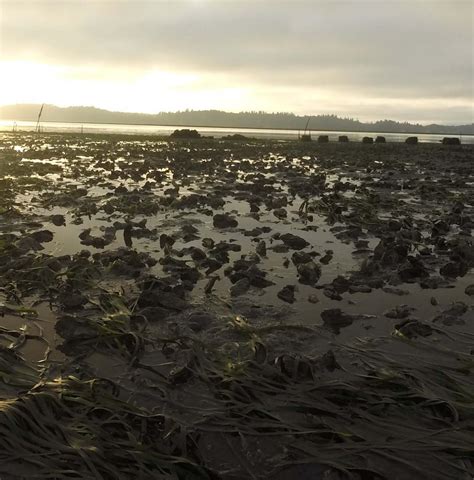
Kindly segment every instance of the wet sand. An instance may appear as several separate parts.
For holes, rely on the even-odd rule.
[[[159,478],[155,455],[159,453],[165,474],[191,473],[192,478],[388,478],[468,478],[472,468],[473,415],[474,275],[474,147],[427,144],[323,144],[288,141],[198,139],[177,141],[147,137],[2,134],[0,141],[0,286],[3,399],[11,399],[0,425],[5,427],[9,409],[31,400],[33,391],[61,398],[62,391],[92,403],[108,402],[106,410],[122,420],[128,433],[121,446],[129,455],[128,470],[103,444],[108,434],[90,417],[89,443],[100,451],[63,454],[85,478],[95,478],[91,464],[106,478],[139,478]],[[3,446],[4,478],[24,478],[32,472],[32,462],[13,456],[14,448],[24,440],[14,433]],[[95,379],[107,379],[104,396],[96,401],[85,394],[83,385]],[[161,424],[152,435],[139,436],[135,421],[153,422],[159,414]],[[61,468],[44,448],[36,453],[43,462],[43,471]],[[83,411],[68,404],[73,413],[58,428],[68,431]],[[16,477],[12,473],[20,464],[26,473]],[[16,371],[5,373],[8,364],[19,365]],[[39,428],[48,421],[45,417],[34,424]]]

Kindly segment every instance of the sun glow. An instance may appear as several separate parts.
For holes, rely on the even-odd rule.
[[[0,104],[41,103],[51,103],[59,106],[80,105],[91,105],[112,110],[154,113],[160,111],[215,108],[222,107],[239,109],[246,89],[238,87],[225,87],[214,78],[205,78],[201,75],[185,72],[173,72],[155,69],[145,73],[132,71],[127,72],[101,69],[96,67],[80,67],[58,66],[22,61],[0,62],[0,73],[2,80],[2,88],[0,92]]]

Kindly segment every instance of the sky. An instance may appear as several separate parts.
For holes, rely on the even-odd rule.
[[[473,2],[461,0],[290,0],[0,0],[0,105],[20,103],[48,103],[60,106],[83,105],[118,111],[153,113],[189,109],[216,109],[230,111],[258,110],[304,114],[335,114],[367,121],[386,119],[411,122],[456,124],[473,122],[474,55]]]

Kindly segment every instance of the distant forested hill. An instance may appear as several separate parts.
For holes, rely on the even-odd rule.
[[[45,105],[42,117],[44,121],[91,123],[110,123],[133,124],[191,126],[197,127],[202,126],[244,128],[304,129],[307,121],[308,117],[287,113],[246,112],[232,113],[215,110],[168,112],[153,114],[114,112],[92,107],[71,107],[63,108],[51,105]],[[335,115],[316,115],[311,117],[309,128],[313,130],[369,131],[378,132],[411,133],[468,134],[474,134],[474,124],[452,126],[435,124],[427,125],[413,124],[388,120],[383,120],[365,123],[351,118],[341,118]],[[0,107],[0,118],[6,120],[12,120],[35,121],[41,105],[22,104],[4,106]]]

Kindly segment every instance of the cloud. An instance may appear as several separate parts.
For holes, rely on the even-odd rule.
[[[464,102],[464,110],[472,108],[473,86],[473,42],[472,5],[470,1],[319,1],[228,1],[224,0],[162,1],[71,0],[41,1],[2,0],[3,13],[0,27],[2,57],[7,60],[25,60],[88,69],[103,76],[137,79],[157,70],[197,76],[205,81],[215,76],[225,83],[221,87],[247,87],[255,91],[276,90],[313,92],[331,91],[333,95],[394,99],[445,99]]]

